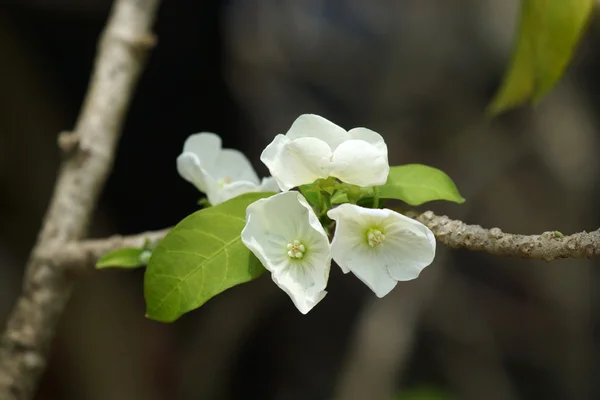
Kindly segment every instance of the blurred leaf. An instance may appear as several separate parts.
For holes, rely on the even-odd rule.
[[[121,248],[106,254],[99,259],[96,264],[97,269],[109,268],[113,267],[120,268],[137,268],[146,265],[147,259],[146,253],[148,253],[148,250],[141,248]]]
[[[430,201],[443,200],[459,203],[463,203],[465,200],[460,194],[456,186],[450,177],[440,170],[429,166],[418,164],[409,164],[405,165],[391,167],[386,184],[379,187],[379,194],[380,198],[401,200],[412,206],[417,206]]]
[[[162,322],[171,322],[188,312],[199,307],[211,298],[227,289],[239,284],[253,280],[264,272],[264,268],[258,260],[242,243],[240,235],[245,223],[246,207],[258,199],[270,196],[274,193],[247,193],[215,206],[200,210],[187,217],[173,228],[154,250],[145,274],[144,288],[147,310],[147,317]]]
[[[507,71],[502,85],[488,108],[488,113],[497,114],[527,101],[536,102],[549,92],[562,75],[572,57],[575,48],[583,32],[593,8],[594,0],[521,0],[521,13],[518,37],[510,65]]]

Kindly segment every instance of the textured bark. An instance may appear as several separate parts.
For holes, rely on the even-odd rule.
[[[499,228],[485,229],[477,225],[468,225],[461,221],[451,219],[445,216],[438,216],[429,211],[414,217],[419,221],[429,227],[435,235],[438,241],[451,248],[463,248],[475,251],[482,251],[493,255],[514,256],[531,259],[542,259],[548,261],[569,258],[589,258],[600,255],[600,229],[592,232],[582,232],[569,235],[563,235],[558,232],[545,232],[539,235],[529,235],[513,234],[502,232]]]
[[[0,343],[0,400],[30,399],[34,396],[37,383],[46,366],[49,350],[60,318],[69,299],[73,284],[71,273],[62,265],[42,255],[62,249],[67,243],[80,238],[85,234],[99,195],[110,171],[124,118],[136,83],[140,74],[147,49],[153,44],[154,40],[150,32],[158,6],[159,0],[117,0],[114,6],[107,25],[100,39],[94,71],[83,106],[74,131],[67,136],[61,135],[60,143],[68,152],[56,182],[54,193],[41,230],[27,266],[22,292],[7,322],[7,326]]]

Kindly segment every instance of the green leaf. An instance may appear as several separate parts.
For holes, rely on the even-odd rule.
[[[345,191],[339,190],[335,192],[331,198],[331,203],[335,205],[347,203],[349,202],[348,195]]]
[[[245,224],[246,207],[258,199],[270,196],[274,193],[247,193],[215,206],[200,210],[187,217],[173,228],[154,250],[145,274],[144,289],[148,318],[163,322],[172,322],[185,313],[198,308],[211,298],[231,287],[255,279],[264,272],[264,268],[256,258],[242,243],[240,234]]]
[[[385,185],[379,187],[379,194],[380,198],[401,200],[412,206],[420,205],[426,202],[437,200],[445,200],[463,204],[465,200],[460,194],[456,186],[450,177],[440,170],[429,166],[418,164],[408,164],[406,165],[391,167],[388,179]]]
[[[372,199],[373,195],[373,192],[371,187],[362,188],[356,185],[352,185],[343,183],[340,184],[338,189],[331,198],[331,202],[336,205],[350,202],[357,205],[360,200],[365,200]]]
[[[307,184],[299,186],[299,190],[301,193],[311,205],[315,205],[320,206],[321,201],[320,200],[320,196],[319,189],[317,185],[313,183],[314,184]]]
[[[527,101],[536,102],[549,92],[562,75],[572,57],[574,50],[582,35],[593,8],[594,0],[521,0],[521,15],[517,42],[513,52],[511,64],[506,73],[503,84],[488,108],[488,113],[497,114]]]
[[[315,183],[318,189],[322,192],[328,193],[331,197],[337,188],[338,188],[339,184],[336,180],[336,179],[332,177],[327,177],[329,178],[315,180]]]
[[[114,267],[123,268],[137,268],[146,265],[147,259],[147,253],[150,251],[143,248],[122,248],[106,254],[99,259],[96,264],[96,268],[99,269]]]

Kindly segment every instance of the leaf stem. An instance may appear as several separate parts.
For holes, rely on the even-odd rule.
[[[328,210],[332,209],[331,196],[328,192],[324,192],[322,193],[323,201],[323,207],[324,205],[322,212],[324,214],[326,214]]]
[[[374,186],[373,189],[373,208],[379,208],[379,188],[376,186]]]
[[[322,192],[319,188],[317,191],[318,204],[318,208],[319,216],[322,216],[324,212],[325,208],[324,200],[323,197]],[[315,212],[317,211],[315,208]]]

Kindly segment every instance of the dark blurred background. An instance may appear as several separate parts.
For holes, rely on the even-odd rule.
[[[518,9],[518,0],[229,0],[164,0],[155,30],[159,38],[139,85],[125,127],[114,170],[99,205],[92,234],[134,233],[173,225],[196,208],[198,192],[176,174],[175,161],[188,134],[209,130],[222,135],[225,146],[244,150],[262,175],[267,171],[257,158],[265,145],[303,113],[318,113],[346,128],[364,125],[381,133],[388,142],[391,164],[422,162],[441,168],[453,177],[467,201],[464,205],[430,204],[432,210],[473,223],[519,233],[559,230],[564,233],[596,229],[600,223],[599,201],[600,39],[595,17],[564,80],[535,108],[523,107],[489,121],[483,112],[499,84],[510,55]],[[327,299],[304,317],[266,276],[218,296],[172,325],[145,320],[142,286],[143,271],[101,271],[86,277],[79,285],[63,319],[37,399],[134,400],[190,399],[339,400],[388,400],[421,389],[443,393],[453,399],[600,399],[598,350],[598,260],[544,263],[439,248],[436,260],[416,281],[402,283],[381,301],[351,275],[344,275],[334,266]],[[0,312],[0,321],[4,321],[19,293],[25,259],[32,246],[51,193],[60,156],[55,142],[59,131],[72,129],[87,85],[98,38],[111,6],[109,0],[3,0],[0,6]],[[410,399],[434,399],[433,394]]]

